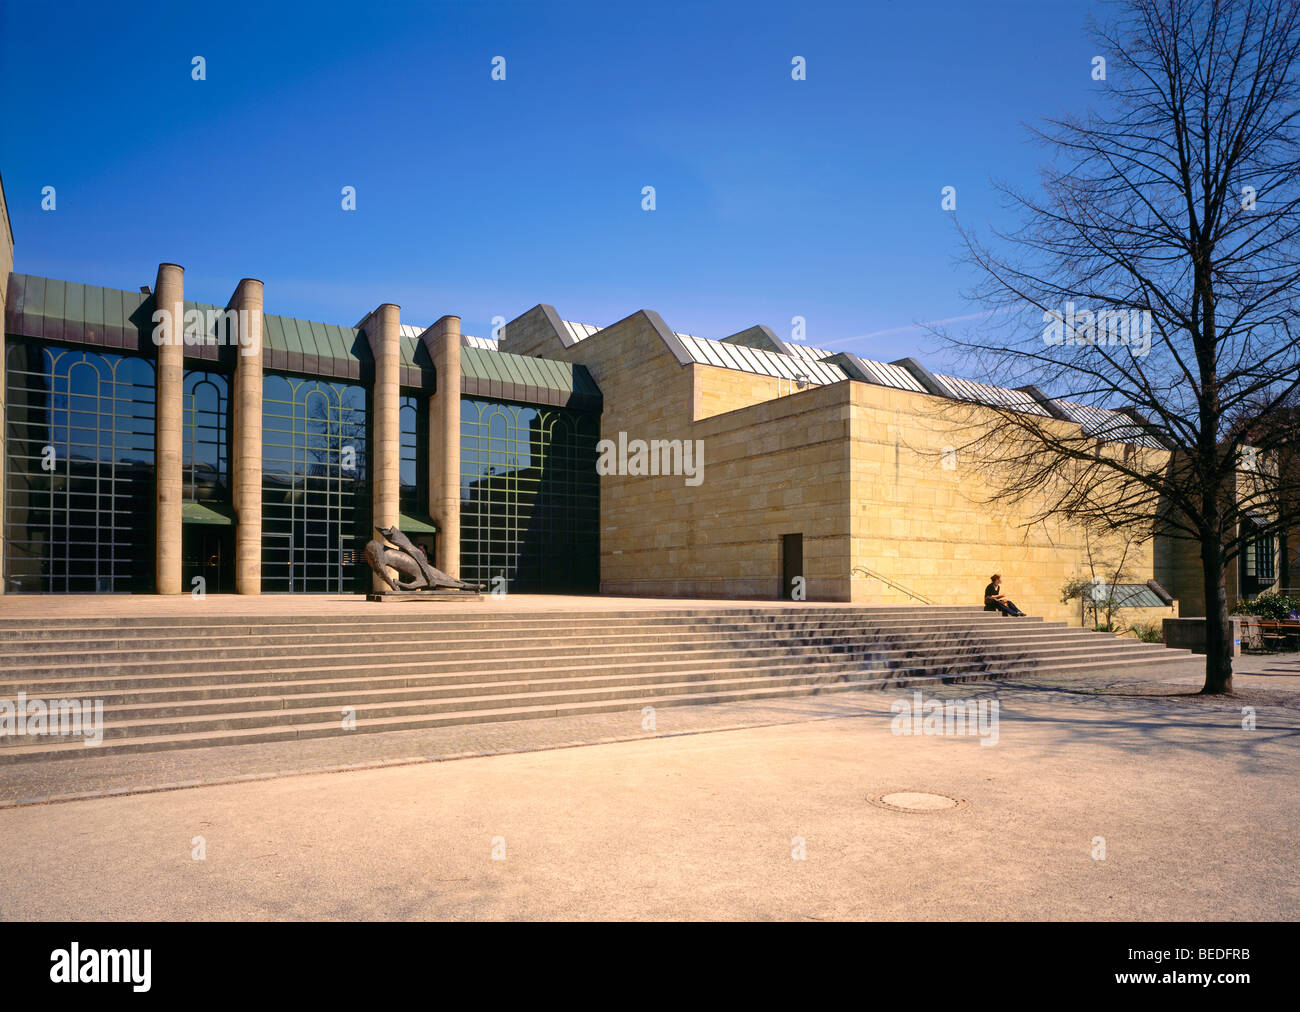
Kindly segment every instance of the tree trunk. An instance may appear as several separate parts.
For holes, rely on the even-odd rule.
[[[1231,693],[1233,689],[1232,670],[1233,643],[1232,628],[1228,613],[1222,544],[1218,538],[1203,535],[1202,552],[1206,608],[1206,672],[1202,694],[1220,694]]]

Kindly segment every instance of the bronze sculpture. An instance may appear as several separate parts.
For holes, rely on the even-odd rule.
[[[447,589],[477,592],[483,589],[482,585],[473,584],[452,578],[429,563],[423,551],[412,544],[406,536],[395,527],[375,529],[384,540],[373,539],[366,545],[365,556],[374,573],[395,593],[415,593],[440,589]],[[388,569],[396,570],[400,575],[396,580],[389,574]],[[409,578],[402,581],[401,576]]]

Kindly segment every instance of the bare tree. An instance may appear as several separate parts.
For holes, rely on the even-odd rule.
[[[1101,110],[1047,121],[1032,132],[1053,154],[1035,194],[1000,186],[1020,225],[982,240],[960,227],[965,257],[981,278],[973,294],[993,310],[974,331],[948,340],[992,382],[1005,387],[1032,384],[1050,396],[1038,414],[1003,404],[980,409],[997,414],[995,436],[971,437],[966,450],[996,475],[1001,497],[1024,505],[1032,523],[1061,517],[1095,532],[1141,532],[1179,539],[1199,555],[1205,590],[1207,645],[1205,693],[1232,691],[1232,644],[1225,584],[1225,568],[1244,549],[1243,517],[1251,517],[1253,537],[1283,532],[1296,521],[1296,469],[1277,462],[1295,444],[1289,426],[1270,423],[1300,388],[1300,351],[1293,330],[1300,290],[1300,148],[1297,135],[1300,4],[1297,0],[1127,0],[1109,26],[1092,26],[1105,66],[1098,85]]]
[[[1062,589],[1062,604],[1078,599],[1084,613],[1091,609],[1095,630],[1101,629],[1101,616],[1105,614],[1105,631],[1117,632],[1115,612],[1124,605],[1118,588],[1134,578],[1131,558],[1136,538],[1131,534],[1119,538],[1116,544],[1098,545],[1089,531],[1085,530],[1085,560],[1088,571],[1087,576],[1077,574],[1068,580]]]

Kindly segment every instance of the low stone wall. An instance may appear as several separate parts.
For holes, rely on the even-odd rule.
[[[1188,649],[1203,655],[1206,651],[1206,641],[1205,618],[1167,618],[1163,620],[1164,642],[1167,647]],[[1240,656],[1242,651],[1241,618],[1230,618],[1232,629],[1233,648],[1232,656]]]
[[[1115,618],[1120,630],[1117,635],[1133,638],[1138,638],[1134,626],[1153,624],[1160,625],[1166,617],[1179,617],[1178,601],[1175,601],[1172,606],[1142,607],[1129,607],[1117,609]]]

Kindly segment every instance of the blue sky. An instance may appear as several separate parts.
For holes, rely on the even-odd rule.
[[[426,325],[447,312],[462,316],[464,332],[487,336],[494,315],[509,319],[544,301],[568,319],[605,326],[641,308],[656,309],[675,330],[718,338],[759,322],[788,337],[792,316],[807,319],[806,341],[885,360],[931,352],[934,340],[913,324],[970,314],[951,215],[940,208],[940,188],[955,185],[962,224],[983,228],[1001,216],[991,179],[1034,186],[1043,150],[1027,141],[1022,123],[1087,106],[1100,86],[1090,79],[1089,3],[940,0],[857,3],[482,2],[271,7],[171,4],[116,10],[105,4],[0,5],[0,81],[7,111],[0,160],[16,241],[15,270],[132,290],[151,281],[160,260],[185,265],[187,298],[222,303],[242,276],[266,282],[267,311],[350,325],[382,301],[400,304],[403,322]],[[57,210],[41,211],[41,188],[56,186]],[[356,187],[357,210],[341,210],[343,186]],[[807,81],[790,79],[795,55],[807,60]],[[642,186],[655,186],[656,210],[642,211]],[[506,57],[506,80],[490,79],[494,56]],[[206,81],[190,79],[195,55],[206,58]]]

